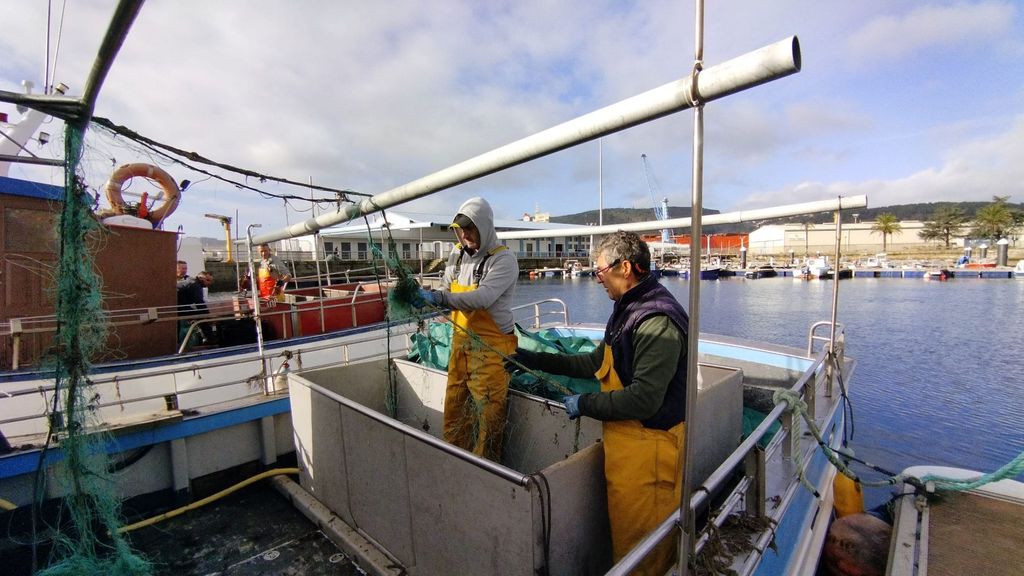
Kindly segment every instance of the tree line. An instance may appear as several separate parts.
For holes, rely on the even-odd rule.
[[[923,218],[924,225],[918,236],[924,241],[941,241],[948,249],[953,238],[966,237],[996,241],[1005,237],[1015,242],[1024,227],[1024,211],[1017,205],[1009,204],[1009,196],[994,196],[992,202],[980,206],[970,216],[963,207],[953,203],[939,203],[927,218]],[[883,235],[883,251],[886,250],[887,239],[893,235],[901,233],[900,218],[893,212],[882,212],[875,219],[871,230]]]
[[[992,202],[944,202],[911,204],[859,210],[857,216],[860,222],[873,221],[872,231],[883,235],[883,251],[887,250],[887,241],[894,235],[902,233],[901,220],[916,220],[925,222],[919,237],[926,241],[943,242],[947,249],[954,238],[966,237],[996,241],[1005,237],[1015,242],[1024,229],[1024,203],[1009,204],[1009,196],[994,196]],[[607,225],[653,220],[653,209],[609,208],[603,211],[602,222]],[[591,210],[574,214],[550,217],[552,222],[591,225],[597,225],[599,211]],[[705,233],[749,233],[768,221],[709,226],[705,228]],[[668,218],[685,218],[691,215],[691,207],[669,207]],[[807,228],[814,227],[806,216],[778,219],[782,223],[799,223]],[[718,210],[704,208],[704,215],[719,214]]]

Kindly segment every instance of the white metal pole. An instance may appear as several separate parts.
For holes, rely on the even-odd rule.
[[[598,151],[599,153],[598,158],[599,194],[599,220],[598,225],[603,227],[603,139],[598,138]]]
[[[576,145],[690,108],[695,100],[695,91],[704,103],[798,72],[801,64],[798,38],[793,36],[710,68],[702,72],[696,80],[690,75],[524,138],[359,202],[255,238],[260,243],[307,235],[317,230],[404,203]]]
[[[828,212],[843,209],[867,207],[867,198],[864,194],[857,196],[787,205],[782,206],[701,216],[701,220],[704,225],[737,223],[823,212]],[[693,217],[673,219],[666,221],[652,220],[650,221],[585,228],[587,233],[596,235],[611,233],[617,230],[636,231],[634,232],[657,230],[664,227],[688,229],[692,227]],[[502,240],[515,239],[559,237],[578,235],[583,230],[579,227],[547,230],[519,231],[508,231],[498,232],[497,237]],[[704,241],[698,237],[699,242]]]
[[[697,398],[698,372],[698,348],[700,329],[700,239],[703,223],[702,215],[704,110],[703,98],[699,92],[693,98],[701,100],[694,106],[691,216],[693,223],[691,230],[691,272],[688,284],[689,290],[688,312],[689,320],[687,339],[687,380],[685,414],[685,442],[679,456],[683,473],[680,504],[680,531],[677,572],[682,576],[689,574],[688,562],[695,539],[694,523],[689,504],[693,488],[693,479],[694,443],[688,440],[700,432],[692,428]],[[704,33],[704,0],[696,0],[695,5],[695,55],[693,75],[698,79],[702,76]]]
[[[250,282],[250,290],[252,291],[253,317],[255,324],[257,339],[258,354],[263,372],[263,387],[264,393],[268,393],[272,389],[269,380],[270,376],[270,372],[267,368],[264,353],[264,343],[261,322],[261,316],[259,296],[258,281],[253,264],[252,248],[254,241],[252,234],[252,229],[262,227],[257,223],[247,225],[247,234],[248,240],[247,253],[248,267]]]

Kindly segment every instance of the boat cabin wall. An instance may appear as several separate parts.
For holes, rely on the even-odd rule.
[[[0,321],[55,314],[55,292],[57,249],[55,232],[61,203],[45,199],[5,194],[0,191],[0,238],[7,238],[0,245]],[[175,268],[176,254],[175,248],[176,233],[121,226],[105,226],[90,236],[88,242],[97,248],[94,253],[95,265],[106,310],[176,306]],[[118,359],[133,359],[174,353],[176,349],[176,327],[173,322],[158,322],[142,325],[110,326],[108,340],[96,362]],[[53,330],[39,333],[24,333],[19,337],[18,367],[38,365],[45,351],[52,346]],[[0,336],[0,370],[11,370],[14,365],[14,338],[10,335]]]

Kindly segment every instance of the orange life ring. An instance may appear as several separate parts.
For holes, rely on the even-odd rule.
[[[138,215],[147,219],[157,226],[176,209],[180,201],[180,191],[178,185],[168,173],[158,166],[142,163],[132,163],[119,166],[111,175],[104,187],[106,197],[112,208],[118,214],[125,214],[125,203],[122,196],[122,187],[125,182],[134,177],[142,177],[155,181],[163,191],[163,203],[149,209],[147,213],[143,212]],[[145,194],[142,201],[145,202]]]

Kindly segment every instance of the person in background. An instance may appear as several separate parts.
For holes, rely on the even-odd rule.
[[[187,278],[178,282],[177,293],[178,315],[184,317],[209,314],[209,310],[205,302],[205,296],[204,289],[209,287],[213,281],[213,275],[206,271],[202,271],[193,278]],[[212,341],[212,327],[201,323],[196,329],[203,344]],[[183,340],[191,322],[182,320],[179,324],[179,345]]]
[[[503,367],[503,359],[515,350],[517,345],[511,307],[519,271],[516,256],[498,241],[492,209],[483,198],[475,197],[463,203],[450,226],[459,240],[446,264],[441,291],[419,289],[418,307],[429,305],[452,308],[453,332],[443,419],[444,440],[493,461],[499,461],[507,412],[507,397],[509,378]]]
[[[607,494],[614,560],[620,559],[679,506],[682,483],[680,452],[684,449],[687,365],[688,314],[674,296],[650,273],[650,254],[648,246],[636,233],[619,231],[603,238],[596,248],[596,279],[615,303],[605,331],[604,345],[587,354],[547,354],[518,349],[506,365],[510,371],[522,366],[555,374],[583,377],[595,376],[601,383],[601,392],[569,396],[564,399],[567,414],[572,420],[582,415],[603,421],[603,440]],[[638,574],[665,574],[674,558],[674,543],[665,540],[641,565]]]
[[[276,303],[284,292],[284,285],[292,278],[282,263],[273,253],[269,245],[264,243],[259,246],[261,261],[257,270],[257,288],[259,297],[272,306]],[[251,280],[247,274],[241,284],[242,288],[250,288]]]
[[[179,281],[186,280],[188,277],[188,269],[187,262],[179,259],[176,263],[176,280]]]

